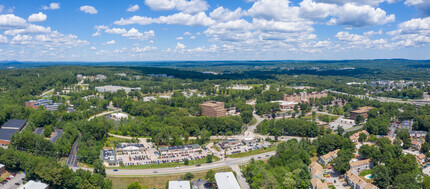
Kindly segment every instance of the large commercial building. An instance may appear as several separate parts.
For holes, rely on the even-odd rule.
[[[224,107],[224,102],[209,101],[199,105],[201,107],[202,111],[202,115],[209,117],[221,117],[226,116],[227,111],[226,110]]]
[[[236,179],[236,178],[232,172],[222,172],[220,173],[216,173],[215,176],[216,184],[218,189],[241,189],[240,185],[239,184]]]
[[[41,182],[39,181],[35,181],[31,180],[29,181],[24,185],[18,188],[19,189],[49,189],[49,185]]]
[[[119,162],[117,158],[116,151],[112,149],[104,149],[100,151],[100,158],[103,162],[103,163],[106,167],[117,166],[119,165]]]
[[[192,144],[190,145],[172,146],[167,146],[169,147],[163,146],[164,147],[159,147],[159,151],[162,156],[170,156],[175,155],[173,156],[179,155],[190,154],[199,152],[201,149],[200,145],[196,144]]]
[[[169,181],[168,188],[169,189],[191,189],[191,188],[190,185],[191,187],[190,181]]]
[[[147,150],[144,145],[145,144],[135,143],[122,143],[116,146],[116,150],[118,155],[128,154],[132,154],[143,153]]]
[[[25,105],[27,109],[27,107],[29,107],[34,109],[38,109],[41,105],[42,106],[47,110],[54,111],[58,110],[58,107],[62,104],[60,103],[53,103],[53,101],[52,100],[44,99],[38,99],[40,100],[35,100],[27,101]]]
[[[105,86],[101,86],[95,87],[95,90],[102,93],[107,92],[116,92],[120,90],[124,90],[127,94],[128,93],[132,91],[141,90],[141,88],[140,87],[134,88],[118,86],[107,85]]]
[[[373,109],[373,107],[365,106],[363,107],[361,107],[356,110],[351,111],[350,114],[351,119],[355,119],[354,120],[360,115],[364,118],[367,119],[368,115],[367,113],[372,109]]]
[[[299,102],[309,102],[311,98],[312,99],[316,99],[329,96],[327,91],[323,91],[321,92],[311,92],[313,93],[302,92],[298,94],[294,94],[290,95],[284,94],[284,101],[288,101]]]
[[[25,127],[26,123],[26,121],[25,120],[15,119],[11,119],[2,126],[0,128],[0,147],[4,148],[6,149],[10,143],[11,137],[14,133],[19,132]]]

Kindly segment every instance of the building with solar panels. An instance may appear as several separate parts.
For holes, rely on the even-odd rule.
[[[26,123],[26,121],[25,120],[17,119],[12,119],[10,120],[0,127],[0,147],[7,149],[9,144],[10,144],[11,137],[14,133],[21,132],[21,130],[25,127]]]

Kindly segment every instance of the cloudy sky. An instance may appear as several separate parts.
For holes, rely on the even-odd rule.
[[[0,60],[47,61],[136,61],[169,60],[276,60],[353,59],[398,58],[419,59],[430,59],[430,0],[271,0],[96,0],[59,0],[53,1],[35,0],[1,0],[0,5]]]

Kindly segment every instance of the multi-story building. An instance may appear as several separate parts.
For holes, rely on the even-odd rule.
[[[365,119],[367,119],[368,115],[367,113],[372,109],[373,109],[373,107],[365,106],[364,106],[350,112],[350,115],[351,119],[355,119],[354,120],[360,115]]]
[[[337,157],[337,152],[338,154],[339,149],[332,151],[322,156],[318,157],[318,162],[321,164],[327,165],[325,164],[327,164],[335,158]]]
[[[311,174],[311,177],[319,179],[323,179],[324,178],[323,175],[323,168],[320,164],[316,162],[312,162],[309,166],[309,170]]]
[[[378,187],[370,183],[368,183],[364,180],[358,176],[358,174],[355,170],[351,169],[350,170],[346,172],[345,177],[348,183],[351,187],[351,188],[356,189],[379,189]]]
[[[373,165],[370,159],[366,159],[364,160],[357,161],[355,162],[351,162],[350,164],[350,168],[358,172],[362,172],[361,171],[370,169],[374,166]]]
[[[328,187],[327,183],[322,183],[321,180],[314,177],[312,177],[311,180],[311,189],[328,189]]]
[[[58,110],[58,107],[62,104],[60,103],[53,103],[53,101],[52,100],[44,99],[38,99],[40,100],[35,100],[27,101],[25,105],[26,109],[28,107],[35,109],[37,109],[41,106],[42,106],[47,110],[54,111]]]
[[[427,131],[410,131],[409,133],[411,138],[422,138],[426,136],[427,135]]]
[[[321,92],[311,92],[313,93],[302,92],[298,94],[294,94],[290,95],[284,94],[284,96],[283,100],[286,101],[291,101],[299,103],[300,102],[309,102],[310,99],[316,99],[329,96],[327,91],[323,91]]]
[[[199,105],[201,107],[202,111],[202,115],[209,117],[221,117],[226,116],[226,110],[224,107],[224,102],[209,101]]]
[[[119,161],[118,161],[116,153],[117,153],[116,150],[110,149],[104,149],[100,151],[100,158],[103,162],[104,165],[108,167],[117,166],[119,165]]]

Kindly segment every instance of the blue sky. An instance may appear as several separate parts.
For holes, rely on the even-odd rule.
[[[0,2],[0,60],[45,61],[149,61],[172,60],[280,60],[291,59],[304,60],[327,59],[365,59],[388,58],[430,59],[430,0],[251,0],[86,0],[58,1],[4,0]]]

